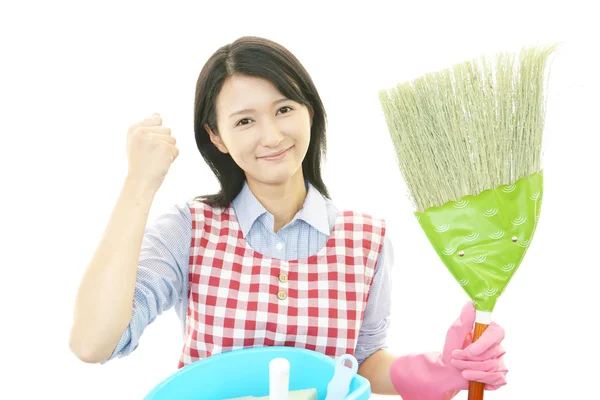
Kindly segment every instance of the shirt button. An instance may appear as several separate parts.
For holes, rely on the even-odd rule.
[[[284,283],[288,281],[288,278],[286,274],[282,273],[279,276],[279,278],[280,282]]]
[[[284,291],[279,291],[278,294],[278,298],[281,300],[285,300],[287,297],[287,293]]]
[[[283,246],[283,244],[281,243],[277,243],[276,248],[278,250],[282,250]]]

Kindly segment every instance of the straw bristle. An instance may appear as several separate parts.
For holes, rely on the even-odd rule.
[[[379,96],[397,158],[399,168],[405,180],[417,211],[423,211],[433,206],[440,206],[450,201],[457,201],[466,195],[476,195],[486,190],[513,183],[519,179],[540,171],[540,164],[545,114],[545,94],[544,81],[546,64],[556,45],[522,49],[519,59],[512,53],[503,53],[496,56],[495,65],[484,57],[457,65],[445,70],[427,74],[410,82],[402,83],[388,91],[380,91]]]

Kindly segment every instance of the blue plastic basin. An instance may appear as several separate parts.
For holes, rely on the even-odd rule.
[[[185,366],[156,386],[145,398],[155,400],[193,399],[216,400],[247,396],[269,396],[269,364],[272,359],[280,357],[286,358],[290,363],[289,390],[296,390],[316,388],[319,400],[325,400],[327,387],[334,374],[335,360],[318,352],[294,347],[271,346],[269,347],[258,347],[236,350],[214,355]],[[357,374],[352,379],[349,393],[346,399],[357,400],[368,399],[371,395],[371,388],[368,380]]]

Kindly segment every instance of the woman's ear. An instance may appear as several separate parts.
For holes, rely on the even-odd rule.
[[[212,131],[209,126],[205,122],[204,127],[205,129],[209,135],[211,142],[222,152],[226,154],[228,153],[228,151],[224,144],[219,136],[212,132]]]

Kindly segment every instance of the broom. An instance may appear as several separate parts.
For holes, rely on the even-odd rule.
[[[420,225],[438,255],[451,274],[472,300],[476,311],[476,322],[473,334],[473,342],[479,338],[491,321],[491,315],[497,301],[521,263],[532,240],[540,215],[543,190],[543,171],[541,167],[542,134],[544,129],[545,107],[544,78],[546,64],[556,45],[523,48],[519,55],[511,53],[497,54],[493,62],[483,57],[432,73],[379,92],[379,98],[397,157],[398,166],[407,186]],[[483,399],[484,383],[469,382],[469,400]]]

